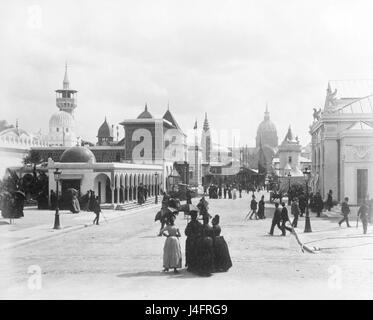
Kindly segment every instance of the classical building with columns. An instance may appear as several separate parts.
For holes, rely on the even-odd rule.
[[[335,200],[342,201],[345,196],[349,197],[351,204],[359,204],[367,197],[372,198],[373,194],[373,81],[330,81],[327,88],[324,109],[314,110],[314,121],[310,128],[310,133],[312,137],[312,185],[313,191],[320,191],[323,197],[332,189]]]

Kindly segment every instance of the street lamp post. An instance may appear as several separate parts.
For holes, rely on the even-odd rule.
[[[289,181],[288,192],[288,204],[290,207],[291,203],[290,195],[291,191],[291,173],[289,172],[287,176],[289,177]]]
[[[303,172],[306,182],[306,209],[305,226],[304,233],[308,233],[312,232],[310,219],[309,214],[309,199],[308,184],[309,178],[311,173],[309,169],[306,167]]]
[[[56,168],[56,169],[54,172],[54,178],[56,182],[56,197],[57,195],[56,204],[56,209],[55,214],[54,225],[53,229],[61,229],[60,225],[59,212],[59,185],[60,177],[62,172],[58,170],[58,168]]]
[[[155,192],[156,190],[155,197],[155,204],[158,204],[158,174],[156,171],[155,176]]]

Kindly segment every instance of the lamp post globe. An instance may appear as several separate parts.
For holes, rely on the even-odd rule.
[[[309,199],[308,184],[311,172],[310,171],[307,167],[306,167],[303,172],[304,178],[305,176],[306,186],[306,209],[305,226],[304,233],[308,233],[312,232],[311,224],[310,220],[309,211]]]
[[[290,207],[291,203],[291,173],[289,172],[287,176],[289,177],[289,178],[288,182],[289,180],[288,193],[288,204]]]
[[[55,181],[56,181],[56,197],[57,195],[56,204],[56,209],[55,214],[54,225],[53,229],[57,229],[55,230],[61,229],[60,225],[59,212],[59,185],[60,177],[62,172],[57,168],[55,168],[57,169],[53,172]]]

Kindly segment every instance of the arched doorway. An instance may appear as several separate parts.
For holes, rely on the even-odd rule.
[[[96,195],[98,195],[100,203],[110,203],[111,201],[111,196],[110,179],[106,174],[102,173],[100,173],[95,177],[94,184],[94,190]]]

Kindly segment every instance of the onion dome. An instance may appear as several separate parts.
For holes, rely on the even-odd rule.
[[[49,126],[50,128],[59,127],[69,128],[74,127],[74,120],[72,116],[68,113],[64,111],[58,111],[52,115],[49,121]]]
[[[109,138],[113,137],[112,130],[110,128],[109,124],[108,124],[105,116],[105,121],[103,123],[100,127],[98,131],[97,137],[100,138]]]
[[[64,151],[60,158],[60,162],[65,163],[77,163],[77,162],[81,163],[96,162],[96,159],[92,151],[85,147],[79,146],[74,146]]]
[[[145,110],[136,118],[139,119],[152,119],[153,117],[150,112],[149,112],[147,108],[147,103],[145,106]]]

